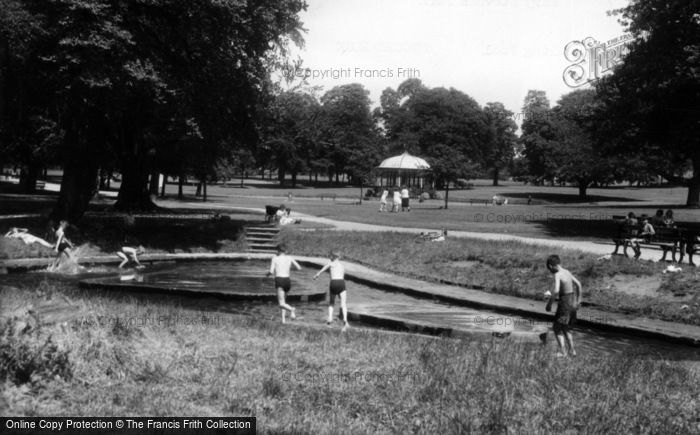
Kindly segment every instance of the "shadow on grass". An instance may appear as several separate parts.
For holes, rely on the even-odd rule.
[[[277,190],[282,189],[298,190],[305,189],[314,189],[325,188],[329,189],[346,188],[355,188],[359,189],[359,186],[354,186],[343,183],[337,184],[330,182],[314,182],[310,183],[307,181],[302,182],[298,180],[294,188],[289,180],[285,185],[280,185],[278,181],[260,182],[260,180],[244,181],[243,189],[247,188],[266,189],[273,189]],[[241,189],[240,181],[239,183],[217,184],[214,187],[227,188],[232,188]]]
[[[518,193],[508,192],[501,195],[509,198],[528,199],[528,196],[539,202],[545,202],[563,204],[585,203],[613,201],[626,202],[632,202],[637,200],[626,197],[611,196],[589,195],[584,198],[580,198],[577,194],[552,193],[538,192],[526,193]]]
[[[57,195],[47,194],[22,194],[17,191],[12,191],[12,189],[3,189],[0,189],[0,208],[3,214],[33,214],[38,213],[43,214],[47,214],[52,210],[57,199]]]
[[[534,221],[535,224],[543,228],[546,234],[554,238],[560,238],[565,239],[575,237],[605,239],[611,240],[619,234],[619,224],[612,219],[602,219],[598,220],[592,219],[550,219]]]
[[[611,218],[613,216],[603,216],[599,219],[558,219],[538,220],[533,222],[544,230],[549,237],[565,239],[575,237],[601,239],[610,241],[620,233],[620,224]],[[700,231],[700,222],[676,222],[677,227],[696,231]],[[621,216],[627,213],[620,213]]]

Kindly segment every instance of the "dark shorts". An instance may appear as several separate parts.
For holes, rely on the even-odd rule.
[[[575,323],[576,319],[575,296],[574,292],[566,295],[560,296],[553,324],[553,329],[556,335],[568,332]]]
[[[341,279],[340,280],[336,279],[337,280],[331,280],[330,283],[330,293],[333,295],[338,295],[344,291],[346,290],[345,283],[345,281]]]
[[[276,277],[275,280],[275,288],[277,289],[281,288],[286,292],[290,291],[291,285],[291,281],[289,277]]]
[[[71,247],[70,246],[69,244],[65,242],[61,242],[58,247],[58,252],[61,253],[67,249]]]
[[[403,198],[401,199],[402,207],[409,207],[409,198]]]

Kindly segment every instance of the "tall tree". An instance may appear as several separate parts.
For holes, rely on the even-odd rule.
[[[122,177],[117,206],[125,209],[149,207],[147,180],[150,174],[168,170],[191,171],[201,178],[210,177],[213,166],[233,148],[256,143],[255,113],[262,96],[268,92],[270,67],[281,55],[277,49],[291,41],[298,42],[301,25],[297,14],[307,6],[302,0],[254,0],[242,3],[235,0],[196,0],[185,2],[174,0],[139,2],[120,0],[60,0],[48,3],[40,0],[2,0],[6,4],[18,5],[40,31],[29,32],[31,44],[1,43],[0,55],[20,51],[22,56],[36,60],[33,70],[46,80],[33,80],[37,95],[49,96],[50,102],[42,104],[48,120],[43,126],[57,126],[64,171],[59,200],[52,214],[56,219],[79,219],[96,189],[97,171],[108,155],[110,166],[115,158]],[[7,87],[8,70],[3,68],[2,83]],[[172,154],[180,155],[181,163],[172,158]],[[10,100],[10,104],[19,107],[18,100]],[[3,120],[9,111],[3,108]]]
[[[550,123],[555,135],[548,160],[552,166],[552,174],[560,181],[575,183],[579,190],[579,198],[586,198],[587,189],[591,184],[608,182],[615,178],[615,172],[617,165],[615,159],[607,158],[601,154],[596,146],[594,133],[597,125],[595,114],[597,102],[595,90],[591,89],[577,90],[565,95],[558,101],[558,105],[550,113]]]
[[[456,89],[434,88],[418,91],[405,102],[405,106],[408,113],[402,125],[403,129],[414,134],[417,139],[419,151],[422,156],[434,158],[436,162],[445,162],[445,151],[449,149],[457,156],[463,156],[464,160],[455,160],[462,162],[469,162],[473,165],[483,166],[485,159],[484,145],[491,140],[487,117],[474,99]],[[440,187],[446,182],[455,181],[450,178],[444,178],[438,175],[442,173],[449,174],[455,171],[440,171],[433,167],[436,181]]]
[[[487,104],[484,110],[490,130],[490,141],[487,143],[485,155],[485,166],[493,171],[493,185],[497,187],[500,174],[504,168],[508,168],[514,158],[517,140],[515,133],[517,129],[517,125],[512,118],[513,113],[507,110],[501,102],[492,102]]]
[[[596,86],[605,108],[601,118],[600,129],[616,139],[608,141],[608,152],[623,156],[659,156],[657,171],[669,180],[688,185],[686,205],[700,208],[700,95],[700,2],[680,0],[632,0],[627,7],[616,11],[627,31],[635,37],[622,64],[617,66],[613,74],[599,81]],[[685,172],[692,174],[686,178]]]
[[[375,132],[375,126],[370,107],[369,91],[360,84],[349,84],[334,87],[321,97],[322,111],[322,140],[326,146],[324,152],[326,158],[331,162],[337,183],[339,175],[353,169],[348,166],[351,162],[350,157],[353,152],[362,149],[365,144],[369,143]]]
[[[266,117],[264,121],[264,141],[272,161],[277,168],[280,185],[284,186],[287,172],[291,172],[293,187],[295,186],[297,174],[301,171],[307,169],[307,162],[312,159],[312,155],[317,146],[319,139],[318,131],[320,122],[320,105],[313,95],[297,91],[287,91],[280,94],[275,97],[268,108]]]
[[[540,90],[530,90],[524,100],[522,111],[523,115],[522,132],[520,140],[530,180],[538,183],[545,180],[553,180],[553,168],[548,161],[548,157],[551,153],[552,142],[555,138],[551,122],[550,104],[545,92]]]

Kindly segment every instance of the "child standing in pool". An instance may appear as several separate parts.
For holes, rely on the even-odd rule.
[[[546,265],[548,269],[554,276],[555,283],[553,292],[545,291],[545,297],[549,297],[546,307],[547,312],[551,311],[553,301],[558,295],[558,303],[553,325],[553,329],[559,346],[559,351],[556,356],[567,356],[567,346],[571,356],[576,356],[572,335],[570,329],[573,325],[576,319],[577,310],[581,302],[581,283],[567,270],[562,267],[560,258],[556,255],[552,255],[547,258]]]
[[[346,289],[344,277],[344,266],[339,262],[340,254],[336,251],[331,251],[329,261],[312,279],[316,279],[325,271],[330,269],[331,280],[329,290],[329,296],[328,317],[327,324],[330,326],[333,320],[333,310],[336,296],[340,296],[341,311],[344,323],[343,330],[346,330],[349,326],[347,319],[346,292]]]
[[[291,287],[290,272],[292,265],[298,270],[302,270],[300,266],[291,256],[286,255],[287,248],[283,243],[277,246],[277,255],[272,259],[268,276],[273,275],[275,280],[275,287],[277,290],[278,302],[281,309],[282,323],[286,323],[286,312],[289,311],[291,320],[296,319],[295,309],[286,303],[286,295],[289,291]]]

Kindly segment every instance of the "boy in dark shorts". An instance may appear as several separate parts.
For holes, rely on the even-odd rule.
[[[554,276],[555,284],[553,293],[545,292],[545,297],[549,297],[546,307],[547,312],[551,311],[553,301],[558,295],[558,303],[553,325],[553,329],[559,346],[559,351],[556,356],[567,356],[567,345],[570,356],[575,356],[576,354],[570,329],[573,325],[576,319],[576,313],[581,301],[581,283],[567,270],[562,267],[560,258],[556,255],[552,255],[547,258],[546,265],[548,269]]]
[[[316,279],[325,271],[330,269],[331,280],[329,290],[329,296],[328,317],[327,324],[330,326],[333,320],[333,309],[336,296],[340,296],[341,311],[344,323],[343,331],[350,327],[347,320],[346,289],[344,277],[344,266],[339,262],[340,254],[334,250],[329,254],[330,260],[312,279]]]
[[[286,303],[286,295],[289,291],[291,287],[290,272],[291,267],[294,266],[297,270],[301,270],[299,264],[291,257],[286,254],[286,247],[283,243],[277,246],[277,255],[272,259],[268,275],[273,275],[275,280],[275,287],[277,291],[278,302],[281,309],[282,323],[286,323],[286,312],[289,311],[292,320],[296,319],[295,309]]]
[[[56,241],[54,249],[57,254],[55,259],[50,269],[57,270],[61,262],[63,257],[69,260],[73,258],[70,249],[74,248],[73,243],[68,240],[65,235],[65,231],[69,224],[67,220],[61,220],[58,227],[55,232],[56,237]]]

